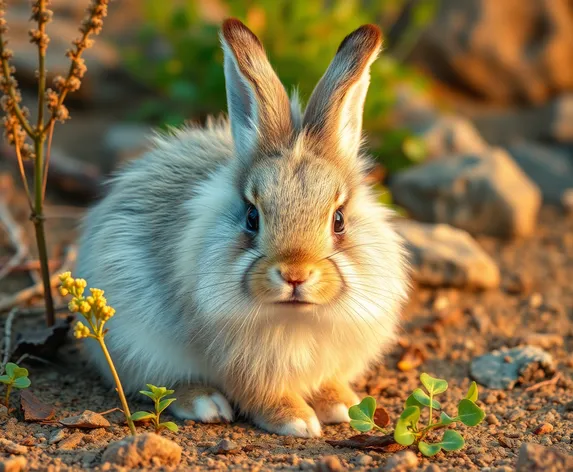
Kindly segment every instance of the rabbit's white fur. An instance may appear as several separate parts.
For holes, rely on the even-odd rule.
[[[236,242],[242,236],[243,192],[236,179],[245,172],[243,161],[237,157],[228,120],[210,121],[204,128],[186,128],[155,137],[152,150],[117,175],[110,184],[108,195],[87,213],[81,238],[77,275],[86,279],[90,286],[104,289],[109,303],[118,313],[108,323],[107,343],[127,392],[134,393],[147,383],[176,387],[177,395],[189,385],[201,384],[217,388],[261,426],[278,433],[312,436],[320,433],[317,417],[280,419],[265,415],[261,405],[276,404],[289,391],[309,399],[330,379],[347,384],[366,368],[394,338],[401,306],[406,297],[408,274],[402,245],[389,220],[390,211],[379,204],[366,185],[348,183],[352,196],[346,207],[351,220],[348,231],[354,247],[329,253],[346,287],[335,300],[305,312],[255,300],[245,288],[245,278],[262,253],[254,249],[238,250]],[[280,162],[280,190],[265,183],[262,193],[282,195],[270,203],[273,215],[282,212],[290,219],[296,205],[317,207],[336,183],[362,175],[367,161],[359,155],[345,172],[338,165],[309,160],[309,135],[300,132],[289,145],[287,158]],[[223,410],[222,419],[230,419],[228,408],[212,396],[192,405],[202,408],[202,414],[180,412],[180,416],[208,420],[209,411]],[[343,402],[338,402],[321,416],[322,421],[348,421]],[[109,372],[98,346],[90,343],[90,353],[104,374]],[[290,112],[294,129],[301,129],[303,118],[296,98]],[[301,188],[300,166],[314,186]],[[263,170],[258,180],[272,182],[270,171]],[[292,236],[285,232],[271,236],[286,241]],[[299,231],[306,231],[313,222],[311,216],[306,227],[300,222]],[[307,194],[312,201],[293,202]]]

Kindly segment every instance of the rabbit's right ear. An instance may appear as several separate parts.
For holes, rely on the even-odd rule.
[[[239,156],[244,159],[253,155],[258,151],[269,154],[281,148],[292,136],[292,123],[290,105],[287,93],[268,61],[264,48],[258,38],[239,20],[232,18],[223,23],[221,37],[224,54],[224,68],[229,116],[235,148]]]

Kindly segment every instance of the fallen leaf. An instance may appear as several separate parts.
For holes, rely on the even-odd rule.
[[[404,352],[400,360],[397,364],[398,369],[402,371],[407,371],[412,370],[419,366],[424,362],[425,358],[423,351],[419,347],[413,346],[409,346]]]
[[[382,407],[380,406],[376,408],[373,419],[374,419],[375,424],[382,428],[386,427],[390,422],[390,418],[388,412]]]
[[[54,357],[59,349],[67,340],[67,335],[74,317],[69,315],[66,319],[57,319],[55,324],[50,327],[44,327],[38,330],[22,333],[18,333],[18,337],[16,338],[15,349],[11,357],[18,358],[24,355],[34,356],[44,359],[49,359]]]
[[[59,421],[61,424],[67,427],[79,428],[88,429],[92,429],[106,427],[110,427],[110,422],[104,417],[100,414],[89,410],[85,410],[81,415],[65,418]]]
[[[395,442],[393,434],[379,435],[359,434],[344,440],[326,440],[327,443],[335,447],[345,447],[363,449],[375,450],[383,452],[397,452],[407,448]]]
[[[55,414],[54,408],[41,402],[31,391],[27,390],[20,391],[21,408],[23,412],[25,421],[38,422],[50,421],[54,418]]]

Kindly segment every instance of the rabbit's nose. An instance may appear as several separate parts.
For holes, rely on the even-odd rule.
[[[311,266],[289,265],[283,264],[279,266],[279,271],[281,276],[283,280],[294,287],[302,284],[307,281],[310,277],[313,271]]]

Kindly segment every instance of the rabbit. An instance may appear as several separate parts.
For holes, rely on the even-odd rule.
[[[174,417],[208,423],[233,421],[237,412],[268,432],[299,437],[320,437],[322,424],[349,422],[348,408],[359,401],[350,383],[374,362],[395,339],[400,313],[409,291],[409,272],[404,245],[392,226],[392,210],[379,204],[366,179],[371,161],[361,150],[363,107],[370,79],[369,69],[382,47],[379,27],[365,24],[346,37],[312,94],[303,113],[296,91],[290,99],[270,64],[260,40],[241,21],[231,18],[223,22],[220,36],[224,57],[228,118],[209,119],[204,127],[190,126],[153,136],[151,148],[144,156],[129,163],[110,180],[107,194],[86,213],[80,238],[77,272],[92,287],[104,288],[108,302],[118,313],[108,322],[107,344],[127,392],[134,394],[147,383],[175,388],[176,401],[170,409]],[[86,345],[89,355],[110,382],[109,370],[97,344]]]

